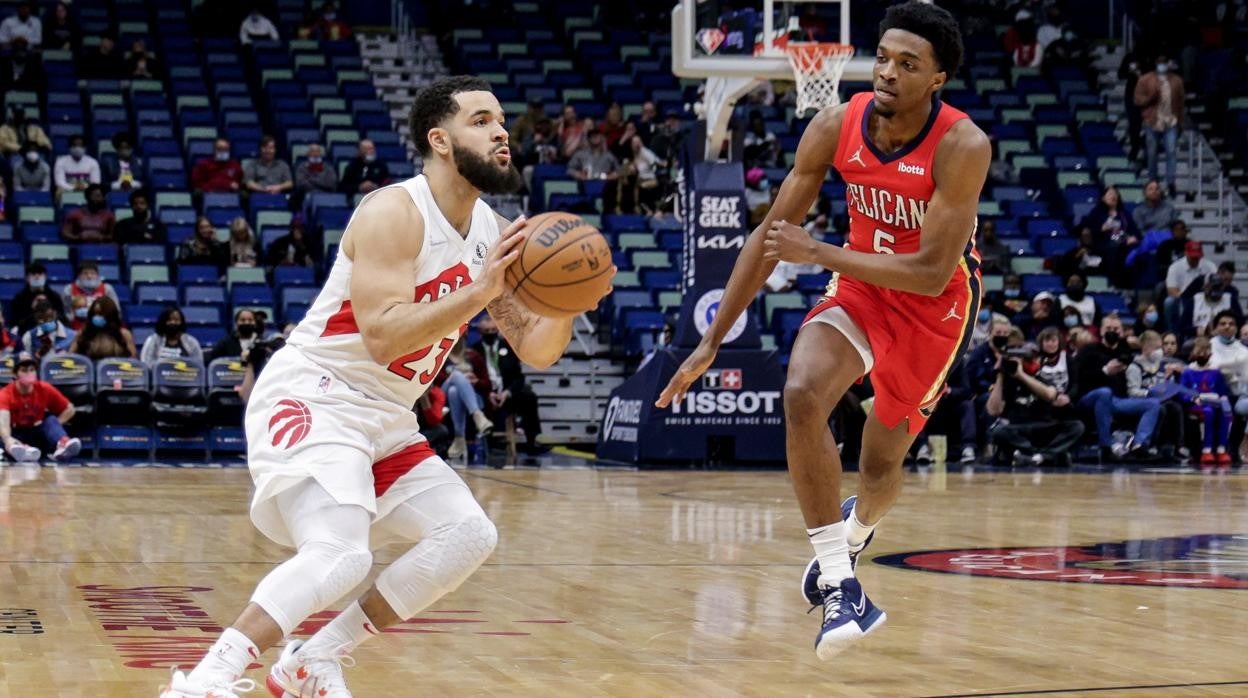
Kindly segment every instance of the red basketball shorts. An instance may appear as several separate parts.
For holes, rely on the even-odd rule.
[[[982,284],[979,274],[960,266],[945,292],[934,297],[882,288],[843,276],[834,277],[826,296],[815,305],[802,323],[823,322],[839,329],[857,349],[871,378],[875,394],[874,411],[881,422],[891,430],[908,417],[908,431],[913,434],[920,432],[944,392],[948,373],[967,348],[979,308]]]

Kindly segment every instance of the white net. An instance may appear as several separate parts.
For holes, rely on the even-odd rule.
[[[840,100],[838,90],[840,79],[847,64],[854,54],[854,46],[833,43],[789,42],[785,48],[796,78],[797,88],[797,114],[802,115],[811,110],[817,110],[838,104]]]

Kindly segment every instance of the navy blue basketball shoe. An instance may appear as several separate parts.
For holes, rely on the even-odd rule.
[[[815,644],[816,654],[820,660],[829,660],[885,623],[887,615],[869,600],[857,579],[851,577],[842,580],[839,587],[824,587],[819,590],[824,611],[823,622]]]
[[[812,606],[817,606],[823,603],[821,594],[818,585],[818,580],[821,573],[820,566],[817,558],[813,558],[806,567],[803,577],[802,590],[804,599]],[[856,570],[856,561],[858,556],[870,543],[874,535],[873,531],[858,549],[851,549],[849,555],[851,570]],[[841,508],[842,520],[846,522],[851,515],[857,496],[850,496],[843,501]]]

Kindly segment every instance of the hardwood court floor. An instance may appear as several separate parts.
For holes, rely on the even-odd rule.
[[[641,472],[602,470],[482,470],[464,474],[500,530],[501,542],[491,561],[461,589],[410,623],[360,648],[348,677],[356,696],[951,696],[955,695],[1248,696],[1248,590],[1067,583],[932,573],[862,562],[859,573],[874,601],[889,613],[889,625],[832,663],[819,663],[811,648],[820,617],[798,602],[798,577],[810,551],[784,473]],[[0,696],[154,696],[173,662],[193,662],[249,596],[255,582],[286,554],[255,532],[246,515],[251,481],[243,470],[67,469],[9,467],[0,472],[0,609]],[[1248,582],[1248,477],[1187,475],[983,473],[907,476],[905,496],[878,532],[869,556],[940,549],[1072,545],[1202,534],[1238,534],[1216,545],[1197,546],[1185,562],[1140,562],[1148,547],[1127,546],[1119,557],[1138,562],[1093,562],[1072,576],[1160,568],[1162,576],[1205,570]],[[1022,564],[1023,576],[1049,574]]]

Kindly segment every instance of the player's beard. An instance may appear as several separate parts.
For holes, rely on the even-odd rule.
[[[460,174],[473,187],[485,194],[505,194],[517,192],[523,186],[523,177],[509,160],[505,168],[500,168],[495,162],[491,162],[492,156],[482,157],[465,148],[453,144],[453,159]]]

